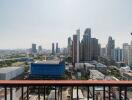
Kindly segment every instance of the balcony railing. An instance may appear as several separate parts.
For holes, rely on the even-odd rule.
[[[1,80],[0,83],[0,100],[131,100],[132,96],[132,81],[118,81],[92,80]]]

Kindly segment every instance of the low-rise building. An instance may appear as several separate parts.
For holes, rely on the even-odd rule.
[[[30,78],[37,79],[46,79],[44,78],[48,79],[51,79],[60,78],[64,76],[65,66],[66,65],[62,62],[54,60],[48,60],[46,61],[40,61],[33,63],[31,63],[30,70]]]
[[[75,63],[75,70],[85,70],[87,72],[90,70],[94,70],[95,69],[95,65],[93,65],[89,63]]]
[[[95,70],[98,70],[104,74],[106,74],[107,70],[108,67],[105,65],[101,63],[99,63],[96,61],[91,61],[90,64],[95,65]]]
[[[5,68],[0,68],[0,80],[10,80],[15,78],[20,75],[24,72],[24,67],[3,67]]]
[[[123,79],[128,80],[132,80],[132,71],[130,70],[131,71],[124,72],[123,75]]]
[[[105,77],[106,76],[97,70],[90,70],[90,79],[95,80],[104,80]]]

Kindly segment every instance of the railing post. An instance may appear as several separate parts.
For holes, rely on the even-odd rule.
[[[29,100],[29,86],[27,86],[27,100]]]
[[[71,88],[71,100],[73,100],[73,85]]]
[[[124,87],[125,89],[124,99],[127,100],[127,87]]]
[[[95,87],[93,85],[93,100],[95,100],[95,88],[94,90]]]
[[[5,97],[5,100],[7,100],[7,87],[5,86],[4,90],[5,88],[5,95],[4,93]]]
[[[87,99],[89,100],[89,85],[87,88]]]
[[[78,91],[78,85],[77,88],[77,100],[79,100]]]
[[[12,87],[10,87],[10,100],[14,100],[12,98]]]
[[[119,86],[119,100],[121,100],[121,94],[122,90],[121,86]]]
[[[111,100],[111,87],[109,85],[109,100]]]
[[[24,100],[23,89],[23,85],[21,88],[22,95],[21,96],[22,100]]]
[[[61,99],[59,100],[62,100],[62,85],[61,87],[61,91],[60,89],[61,93]]]
[[[40,86],[38,86],[38,99],[40,100]]]
[[[55,88],[55,100],[57,100],[56,93],[56,85]]]
[[[103,100],[105,100],[105,86],[103,86]]]
[[[45,100],[45,94],[46,94],[45,90],[45,86],[44,85],[43,93],[44,97],[43,95],[44,100]]]

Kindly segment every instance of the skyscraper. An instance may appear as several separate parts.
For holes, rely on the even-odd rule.
[[[86,61],[97,60],[100,53],[100,45],[98,43],[98,39],[94,38],[91,38],[91,29],[89,28],[87,28],[84,32],[83,38],[80,45],[80,54],[81,52],[80,56],[81,54],[80,60],[81,58],[81,61],[85,62]]]
[[[72,40],[70,36],[68,39],[68,47],[67,45],[68,51],[68,55],[71,56],[72,56]]]
[[[56,54],[55,53],[55,47],[53,42],[52,44],[52,55]]]
[[[115,48],[113,52],[114,54],[113,53],[114,59],[116,62],[122,62],[123,58],[122,55],[123,57],[123,50],[119,48]]]
[[[42,46],[40,46],[42,45],[38,46],[38,53],[41,54],[42,54]]]
[[[91,35],[91,29],[89,28],[87,28],[84,32],[83,38],[81,42],[81,61],[87,61],[91,60],[91,51],[90,47]]]
[[[131,46],[127,43],[124,43],[123,46],[123,60],[127,65],[128,63],[128,58],[129,52],[128,54],[129,46]]]
[[[60,53],[58,52],[59,50],[58,43],[56,43],[56,53]]]
[[[73,48],[73,52],[72,53],[73,57],[72,55],[73,61],[73,63],[79,62],[80,61],[79,57],[80,58],[79,56],[80,52],[79,50],[80,46],[80,30],[77,30],[75,35],[73,35],[73,46],[72,44]]]
[[[78,29],[77,31],[76,29],[77,39],[77,62],[81,61],[80,60],[80,29]]]
[[[90,43],[90,50],[91,60],[98,60],[98,58],[100,54],[100,44],[98,43],[98,39],[94,38],[91,38]]]
[[[107,49],[107,56],[109,59],[113,59],[113,55],[112,54],[114,53],[112,53],[115,47],[115,40],[113,40],[111,36],[108,38]]]
[[[32,54],[33,54],[37,53],[36,44],[32,44]]]
[[[73,57],[73,63],[76,63],[77,61],[77,35],[73,35],[73,54],[72,52],[73,56],[72,59]]]
[[[132,45],[130,45],[128,49],[128,65],[131,66],[132,69]]]
[[[101,48],[100,52],[100,56],[105,58],[107,56],[106,53],[106,48]]]

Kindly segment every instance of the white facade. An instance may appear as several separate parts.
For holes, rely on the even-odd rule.
[[[123,61],[128,65],[132,67],[132,45],[124,44],[123,45]]]
[[[6,67],[4,68],[0,68],[0,80],[9,80],[14,78],[18,76],[24,72],[24,67]]]

